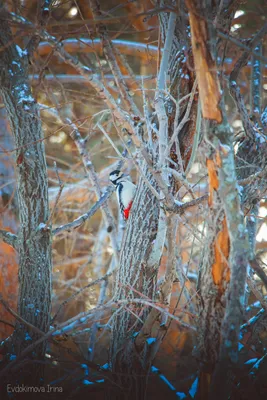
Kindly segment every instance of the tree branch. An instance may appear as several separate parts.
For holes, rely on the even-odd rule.
[[[263,269],[258,262],[257,259],[254,259],[250,261],[250,265],[252,268],[256,273],[263,283],[266,289],[267,289],[267,278],[266,274]]]
[[[88,212],[82,215],[73,221],[69,223],[60,226],[56,228],[52,232],[54,236],[56,236],[65,231],[69,232],[73,229],[75,229],[82,225],[83,223],[94,215],[102,205],[106,203],[106,202],[114,191],[115,191],[115,187],[109,186],[106,191],[92,207]]]
[[[6,243],[11,246],[15,249],[17,249],[18,244],[17,243],[17,236],[14,234],[8,231],[4,230],[0,230],[0,239],[1,239]]]

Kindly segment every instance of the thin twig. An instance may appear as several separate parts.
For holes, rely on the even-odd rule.
[[[80,289],[75,293],[66,299],[64,301],[59,307],[57,311],[52,319],[51,324],[54,322],[62,309],[63,308],[71,301],[78,296],[84,291],[89,288],[100,283],[105,280],[113,274],[116,270],[116,268],[109,272],[108,272],[103,276],[97,279],[85,286]]]
[[[260,292],[256,286],[255,282],[248,276],[247,278],[247,282],[250,289],[256,298],[260,303],[262,307],[263,307],[266,312],[267,310],[267,303],[264,297],[261,292]]]
[[[16,313],[7,303],[3,298],[1,294],[0,295],[0,302],[11,315],[21,323],[23,324],[35,332],[39,335],[44,335],[44,332],[40,330],[35,326],[25,320]]]
[[[168,150],[170,151],[171,148],[176,138],[179,134],[179,132],[183,129],[184,125],[188,122],[190,115],[191,110],[194,99],[195,94],[197,86],[197,80],[195,80],[190,96],[189,101],[187,106],[186,111],[183,118],[178,125],[179,126],[174,126],[174,131],[172,136],[168,144]]]
[[[155,107],[159,123],[159,133],[158,137],[159,147],[159,169],[166,167],[166,159],[168,148],[168,119],[167,114],[165,108],[164,99],[162,91],[166,89],[166,80],[168,72],[171,50],[173,42],[175,26],[177,17],[175,13],[171,12],[169,17],[168,26],[166,34],[166,38],[163,51],[158,79],[158,85],[156,93],[155,102]],[[167,184],[168,180],[168,174],[163,172],[164,180]]]
[[[122,160],[123,158],[123,156],[113,141],[110,137],[108,133],[106,132],[104,128],[101,124],[97,123],[97,126],[99,129],[104,135],[114,149],[115,151]]]
[[[258,262],[257,259],[254,259],[250,261],[250,265],[252,268],[256,273],[263,283],[266,289],[267,289],[267,276],[263,269]]]
[[[51,223],[55,212],[60,198],[65,184],[61,179],[58,172],[56,161],[54,161],[54,165],[55,169],[59,184],[59,190],[55,200],[54,206],[44,229],[45,230],[49,229],[49,226]]]
[[[99,200],[94,204],[88,212],[80,216],[72,222],[62,225],[52,231],[54,236],[58,235],[63,232],[66,231],[70,232],[73,229],[75,229],[82,225],[85,221],[92,217],[104,203],[108,200],[111,195],[115,190],[115,187],[112,186],[108,186],[105,193],[101,196]]]

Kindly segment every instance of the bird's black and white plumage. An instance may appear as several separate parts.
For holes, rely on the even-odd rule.
[[[123,174],[122,172],[118,170],[114,170],[114,171],[110,173],[109,178],[110,180],[116,187],[117,198],[119,203],[120,209],[122,213],[125,220],[127,220],[129,216],[130,211],[133,201],[136,189],[136,186],[129,180],[127,175]]]

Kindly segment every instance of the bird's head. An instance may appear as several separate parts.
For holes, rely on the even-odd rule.
[[[115,185],[117,185],[123,177],[127,176],[119,170],[115,170],[111,172],[109,176],[110,181]]]

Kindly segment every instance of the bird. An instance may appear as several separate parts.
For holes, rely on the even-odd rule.
[[[117,197],[121,212],[123,216],[124,220],[127,220],[129,216],[136,190],[136,185],[131,182],[128,178],[129,176],[123,173],[119,170],[115,170],[110,173],[109,178],[112,183],[112,184],[116,186],[116,189]]]

